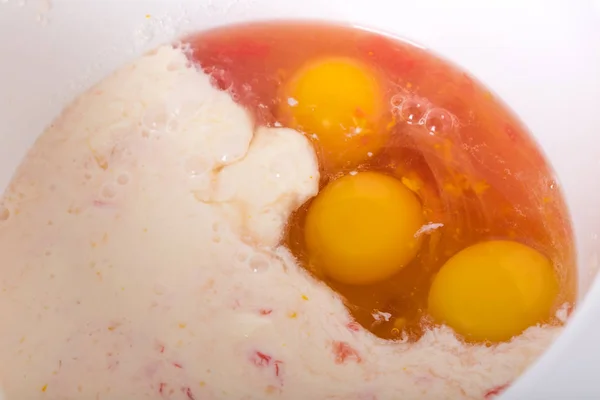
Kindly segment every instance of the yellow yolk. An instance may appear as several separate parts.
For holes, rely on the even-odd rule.
[[[449,326],[468,340],[501,342],[521,333],[526,329],[549,318],[558,293],[558,281],[552,264],[549,259],[537,251],[520,243],[509,241],[489,241],[468,247],[455,255],[445,263],[435,278],[429,293],[429,312],[436,320]]]
[[[421,205],[416,195],[395,178],[377,172],[364,172],[353,175],[347,175],[328,184],[319,194],[310,206],[306,217],[305,228],[305,240],[311,263],[325,275],[341,283],[360,285],[374,283],[389,278],[410,262],[416,255],[419,249],[421,239],[418,233],[424,222]]]
[[[385,140],[385,134],[377,128],[376,123],[382,112],[383,93],[377,78],[368,67],[350,59],[342,58],[327,58],[310,63],[299,70],[284,87],[281,109],[282,116],[285,124],[309,134],[321,152],[323,161],[330,166],[355,166],[369,158],[381,148]]]

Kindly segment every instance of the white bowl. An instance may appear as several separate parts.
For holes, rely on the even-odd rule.
[[[600,331],[600,286],[593,281],[599,265],[600,197],[600,42],[600,2],[545,0],[514,1],[440,0],[328,0],[159,0],[150,1],[0,0],[0,189],[5,186],[28,147],[69,100],[113,69],[147,49],[185,33],[233,22],[277,18],[305,18],[341,21],[398,35],[425,46],[457,63],[487,84],[511,106],[530,129],[552,163],[565,194],[575,229],[578,259],[580,304],[565,332],[552,347],[503,397],[508,399],[595,398],[600,397],[600,383],[596,383],[595,362],[600,360],[600,346],[596,345],[596,332]]]

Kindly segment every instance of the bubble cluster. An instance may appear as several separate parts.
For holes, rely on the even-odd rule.
[[[454,116],[444,109],[438,108],[433,108],[428,111],[425,117],[425,122],[424,124],[427,130],[433,135],[445,132],[449,132],[453,128],[454,124]]]
[[[409,124],[413,124],[424,125],[424,118],[427,108],[427,104],[424,103],[424,101],[417,99],[406,99],[399,108],[399,114],[403,121]]]
[[[442,108],[436,107],[427,100],[414,96],[397,94],[391,97],[390,103],[392,108],[392,112],[402,121],[409,125],[421,126],[431,135],[437,135],[449,132],[454,128],[456,117],[446,110]]]

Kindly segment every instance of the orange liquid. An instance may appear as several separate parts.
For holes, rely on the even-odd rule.
[[[394,339],[406,333],[412,339],[418,338],[427,324],[427,295],[434,275],[449,257],[465,247],[483,240],[500,238],[519,241],[537,249],[553,260],[560,280],[561,290],[557,305],[573,301],[576,294],[576,275],[571,227],[565,205],[549,165],[522,125],[503,103],[472,77],[435,55],[400,40],[354,28],[331,25],[291,23],[287,22],[228,27],[207,32],[186,39],[193,51],[193,59],[213,77],[215,85],[231,92],[233,98],[252,112],[258,124],[272,126],[277,122],[279,104],[288,100],[279,97],[280,89],[299,67],[310,60],[321,57],[340,56],[353,58],[371,66],[382,78],[388,108],[378,125],[391,133],[383,151],[359,166],[358,170],[382,171],[400,179],[420,197],[427,222],[443,225],[428,233],[417,258],[388,281],[366,286],[343,285],[329,280],[310,265],[305,250],[303,227],[308,203],[295,213],[289,222],[285,243],[302,265],[341,294],[356,321],[380,337]],[[321,186],[346,171],[325,169],[321,166]],[[374,316],[378,311],[392,315],[388,321]]]

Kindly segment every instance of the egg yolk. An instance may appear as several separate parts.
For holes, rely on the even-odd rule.
[[[313,201],[307,213],[305,224],[305,240],[311,264],[325,275],[338,282],[356,285],[373,283],[384,280],[397,272],[415,257],[419,249],[421,238],[417,233],[424,223],[421,205],[416,195],[395,178],[376,172],[362,172],[354,175],[347,175],[328,184]]]
[[[312,62],[300,69],[284,87],[283,99],[281,105],[281,112],[284,122],[291,127],[309,134],[321,152],[323,161],[330,166],[356,166],[375,154],[385,143],[385,134],[379,131],[376,123],[382,112],[383,93],[378,80],[373,72],[366,66],[354,60],[343,58],[327,58]]]
[[[434,279],[429,295],[429,312],[438,321],[446,324],[469,340],[498,342],[507,340],[549,317],[558,293],[558,281],[552,264],[549,259],[537,251],[525,245],[510,241],[488,241],[471,246],[459,252],[447,261]]]

